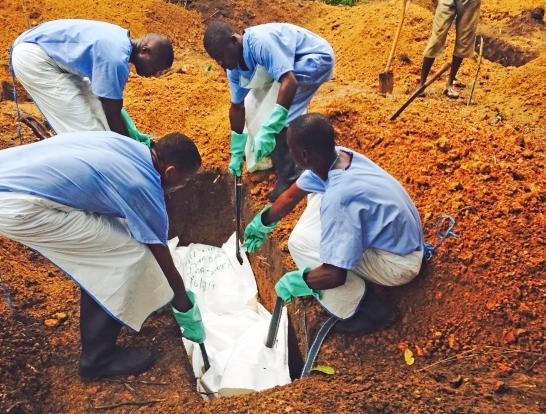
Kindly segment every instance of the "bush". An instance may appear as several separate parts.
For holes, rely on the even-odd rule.
[[[359,0],[324,0],[326,4],[331,5],[339,5],[352,6],[359,2]]]

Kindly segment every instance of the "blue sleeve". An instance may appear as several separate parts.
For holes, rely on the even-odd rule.
[[[265,67],[269,74],[273,77],[275,81],[279,82],[281,77],[286,73],[294,70],[294,63],[296,51],[296,36],[283,36],[282,39],[275,33],[271,33],[267,36],[253,37],[249,44],[251,49],[251,53],[257,63]]]
[[[92,67],[91,84],[92,92],[97,96],[110,99],[123,99],[123,90],[128,80],[130,69],[128,60],[128,56],[123,53],[116,53],[113,51],[118,49],[113,47],[112,43],[104,44],[100,42],[96,44]]]
[[[228,70],[227,75],[230,88],[231,95],[231,99],[232,103],[236,104],[240,104],[244,99],[248,93],[250,89],[241,88],[239,80],[239,72],[235,69],[233,70]]]
[[[124,211],[127,224],[132,235],[137,241],[146,244],[160,244],[167,247],[168,225],[168,218],[164,201],[164,194],[156,188],[147,185],[135,189],[132,193],[135,197],[127,196],[127,205],[122,207]]]
[[[363,252],[369,246],[365,246],[363,240],[363,221],[361,221],[359,212],[350,202],[344,203],[341,202],[341,191],[336,191],[336,193],[323,197],[321,208],[321,228],[320,259],[324,263],[346,269],[355,270],[362,259]]]
[[[301,189],[305,191],[314,193],[318,193],[322,194],[325,190],[325,183],[315,174],[310,170],[305,170],[296,181],[297,186]]]

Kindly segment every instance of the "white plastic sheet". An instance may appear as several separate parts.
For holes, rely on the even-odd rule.
[[[235,233],[221,248],[200,244],[191,244],[186,247],[175,247],[177,240],[172,241],[171,250],[176,266],[183,276],[186,287],[195,293],[201,312],[206,333],[205,345],[211,366],[205,373],[199,345],[183,339],[189,357],[192,363],[197,382],[197,388],[206,401],[218,396],[237,395],[271,388],[277,385],[284,385],[291,382],[288,369],[287,320],[286,309],[283,309],[277,339],[273,347],[269,349],[265,345],[271,315],[257,300],[257,288],[252,270],[246,256],[242,254],[244,264],[240,265],[235,256]]]
[[[265,157],[260,161],[256,161],[254,153],[251,150],[254,139],[260,128],[263,123],[268,120],[275,106],[280,88],[280,83],[274,82],[266,85],[260,88],[251,89],[245,98],[245,120],[246,118],[245,130],[248,134],[245,151],[247,171],[252,172],[272,168],[272,162],[270,157]]]

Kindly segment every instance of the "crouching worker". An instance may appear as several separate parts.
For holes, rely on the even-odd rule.
[[[178,133],[169,134],[153,144],[151,149],[131,139],[110,131],[63,133],[52,139],[0,151],[0,234],[26,245],[46,257],[81,287],[80,324],[82,349],[78,369],[79,376],[95,378],[137,373],[147,369],[155,359],[149,350],[117,347],[116,341],[122,325],[138,332],[148,315],[170,302],[183,336],[195,342],[203,342],[205,335],[198,307],[191,292],[187,292],[167,246],[168,222],[164,194],[177,190],[196,174],[201,164],[201,157],[194,143],[187,137]]]
[[[366,157],[352,150],[335,145],[334,129],[327,118],[318,114],[306,114],[294,120],[288,129],[288,145],[295,162],[305,170],[298,180],[271,205],[264,208],[247,226],[244,233],[245,241],[243,245],[249,251],[255,251],[283,217],[289,214],[302,199],[309,194],[307,206],[289,238],[288,247],[298,269],[285,274],[275,286],[277,294],[287,302],[298,296],[314,296],[327,311],[340,319],[332,329],[340,333],[361,334],[384,328],[394,320],[394,311],[366,285],[366,281],[386,286],[402,285],[412,280],[420,272],[423,256],[423,235],[419,215],[409,195],[398,181]]]

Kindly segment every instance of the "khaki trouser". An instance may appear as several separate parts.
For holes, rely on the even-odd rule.
[[[353,315],[366,291],[366,281],[385,286],[396,286],[408,283],[417,276],[421,268],[424,253],[422,249],[403,256],[376,249],[370,248],[363,252],[362,260],[354,271],[348,270],[345,284],[336,288],[319,291],[321,295],[320,303],[326,310],[344,320]],[[300,270],[306,267],[313,269],[321,265],[320,254],[321,224],[320,219],[321,194],[309,194],[308,199],[308,205],[291,234],[288,243],[289,250],[294,261]]]
[[[453,55],[460,58],[467,58],[472,56],[475,48],[475,42],[477,27],[480,15],[481,0],[439,0],[434,19],[432,33],[424,53],[425,58],[436,58],[441,56],[445,46],[448,32],[454,19],[455,19],[456,34],[455,45]]]

